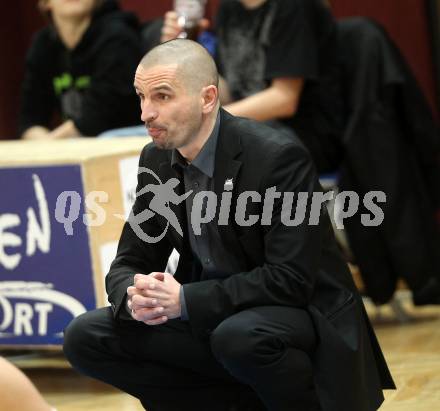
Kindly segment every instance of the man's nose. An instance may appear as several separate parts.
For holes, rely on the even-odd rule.
[[[152,105],[148,100],[144,100],[144,101],[141,107],[142,112],[141,115],[141,119],[145,124],[154,120],[158,117],[158,113]]]

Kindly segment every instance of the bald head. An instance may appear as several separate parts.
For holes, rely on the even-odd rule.
[[[205,48],[193,41],[185,39],[176,39],[161,44],[150,51],[144,56],[140,63],[143,68],[146,69],[156,66],[177,66],[177,72],[179,78],[187,88],[190,91],[198,92],[202,88],[211,85],[218,87],[218,72],[214,61]]]

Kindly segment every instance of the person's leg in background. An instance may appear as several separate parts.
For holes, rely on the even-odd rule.
[[[138,398],[148,411],[203,411],[207,410],[224,411],[232,408],[244,387],[236,380],[228,374],[212,355],[208,341],[203,341],[193,337],[188,323],[178,320],[170,320],[165,325],[151,326],[135,321],[123,321],[116,323],[110,308],[103,308],[84,314],[73,321],[65,331],[64,350],[66,357],[79,372],[112,385]]]
[[[0,357],[0,410],[15,411],[56,411],[52,408],[51,408],[28,378],[17,368],[3,358]]]
[[[319,411],[319,402],[314,388],[312,358],[317,343],[317,339],[311,318],[305,310],[291,307],[271,306],[263,306],[242,311],[224,320],[214,331],[211,336],[211,345],[214,355],[235,378],[253,388],[269,411],[291,411],[295,409],[303,411]]]

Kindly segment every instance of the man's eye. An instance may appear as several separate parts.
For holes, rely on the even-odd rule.
[[[170,96],[166,94],[159,94],[158,96],[160,100],[166,101],[169,100]]]

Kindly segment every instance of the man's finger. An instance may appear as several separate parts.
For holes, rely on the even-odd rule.
[[[134,283],[135,285],[136,281],[144,278],[148,278],[148,276],[144,274],[136,273],[134,276]]]
[[[153,273],[152,274],[152,275],[155,279],[160,281],[164,281],[165,277],[165,273],[159,272],[155,272]]]
[[[141,291],[137,288],[133,286],[129,286],[127,289],[127,294],[130,298],[131,297],[135,295],[141,295]]]
[[[158,299],[156,298],[147,298],[142,296],[136,295],[131,299],[131,307],[135,309],[149,308],[153,308],[157,306],[158,306]]]
[[[150,289],[154,289],[155,287],[155,283],[159,282],[155,278],[150,276],[150,277],[146,279],[142,279],[136,280],[135,284],[135,288],[136,288],[139,290]]]
[[[135,277],[134,286],[139,289],[151,288],[150,285],[152,282],[153,284],[159,281],[163,281],[159,279],[163,277],[163,273],[159,272],[153,272],[148,275],[141,275],[139,276],[135,275]],[[158,279],[155,279],[157,275]]]
[[[169,298],[169,294],[156,290],[145,290],[145,291],[144,295],[152,299],[163,300],[165,300]]]
[[[168,285],[162,281],[154,279],[150,279],[150,280],[145,282],[143,281],[137,283],[136,287],[141,293],[139,294],[144,294],[148,291],[155,290],[160,292],[161,291],[165,291],[168,289]]]
[[[147,321],[163,316],[164,311],[164,307],[160,307],[150,308],[144,307],[142,308],[136,309],[134,310],[137,318],[141,321]]]

